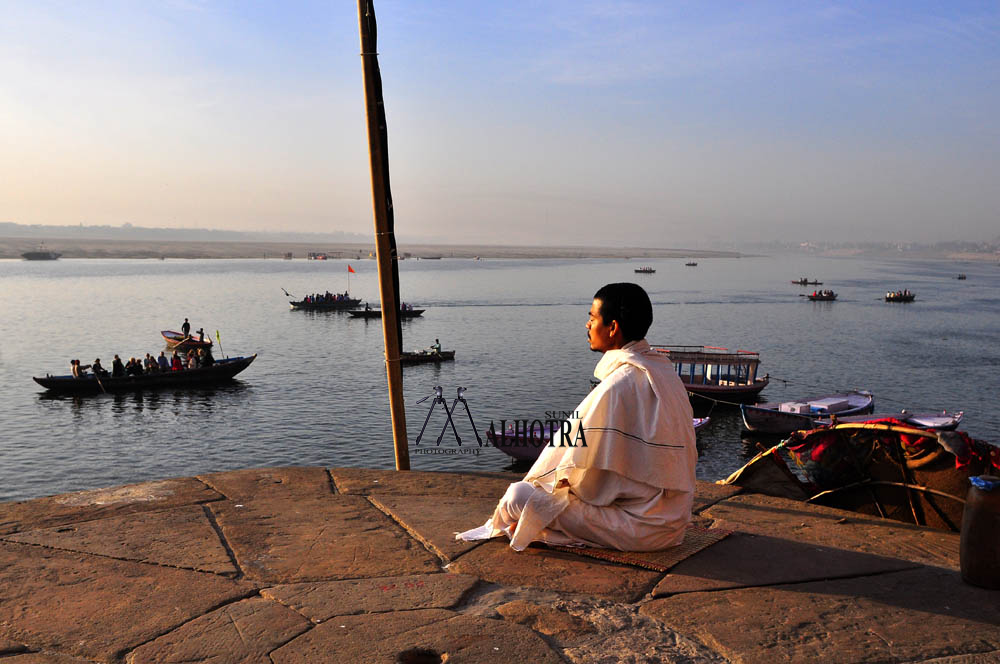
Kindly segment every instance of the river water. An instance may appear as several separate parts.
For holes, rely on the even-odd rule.
[[[380,323],[352,319],[345,314],[290,311],[282,288],[295,295],[347,289],[347,260],[60,260],[52,262],[0,261],[0,423],[0,501],[229,469],[281,465],[394,467]],[[774,378],[762,395],[769,401],[801,399],[858,388],[872,390],[879,410],[965,410],[963,428],[976,438],[999,443],[1000,345],[1000,265],[984,263],[831,259],[797,255],[702,260],[692,268],[682,259],[642,259],[656,274],[634,274],[639,260],[408,260],[400,263],[402,299],[427,310],[423,317],[403,323],[405,349],[427,348],[438,337],[444,349],[456,349],[455,363],[406,367],[404,384],[412,467],[418,470],[504,470],[509,459],[496,449],[478,446],[468,417],[460,404],[455,419],[463,444],[459,447],[449,431],[439,448],[434,444],[446,420],[440,405],[434,409],[419,447],[413,444],[433,402],[416,403],[440,385],[450,406],[461,385],[480,436],[492,421],[542,418],[550,411],[571,411],[585,395],[597,356],[588,349],[584,325],[592,294],[607,281],[635,281],[647,288],[655,307],[651,343],[712,345],[761,352],[761,370]],[[30,376],[68,373],[69,358],[109,365],[115,352],[125,358],[163,350],[160,329],[179,329],[184,317],[222,340],[215,356],[259,354],[257,360],[231,385],[219,388],[83,397],[49,397]],[[712,480],[727,476],[755,452],[753,445],[741,439],[739,412],[716,406],[709,426],[699,434],[699,478]],[[351,294],[377,302],[378,290],[374,260],[352,261]],[[791,278],[818,278],[840,295],[836,302],[809,302]],[[906,287],[918,295],[912,304],[885,304],[884,292]]]

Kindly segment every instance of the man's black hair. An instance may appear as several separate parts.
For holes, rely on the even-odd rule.
[[[651,302],[645,290],[637,284],[624,282],[607,284],[597,291],[593,298],[601,301],[600,314],[605,325],[610,325],[612,320],[617,320],[625,342],[637,341],[644,338],[653,320]]]

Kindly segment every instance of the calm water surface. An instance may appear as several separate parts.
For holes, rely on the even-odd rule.
[[[345,315],[290,312],[281,288],[296,294],[347,289],[347,261],[213,260],[61,260],[53,262],[0,261],[0,423],[0,501],[162,478],[248,467],[287,465],[394,467],[380,323],[355,320]],[[584,326],[592,293],[610,281],[638,281],[654,301],[653,343],[713,345],[761,351],[762,370],[776,378],[763,393],[769,401],[781,401],[858,388],[873,390],[879,410],[965,410],[964,429],[977,438],[1000,443],[996,400],[1000,386],[1000,266],[991,264],[773,257],[699,260],[698,267],[685,267],[683,259],[643,260],[657,269],[655,275],[635,275],[636,260],[411,260],[400,263],[402,298],[428,310],[422,318],[404,322],[404,347],[423,349],[439,337],[444,348],[457,350],[455,363],[405,368],[404,379],[411,450],[431,402],[415,403],[441,384],[449,403],[462,385],[481,435],[492,420],[543,417],[546,411],[572,410],[586,393],[597,356],[588,350]],[[224,388],[76,398],[47,396],[30,376],[68,373],[69,358],[109,365],[115,352],[125,358],[163,350],[159,330],[178,329],[185,316],[197,327],[221,331],[222,355],[260,355],[236,383]],[[754,453],[752,444],[741,441],[739,413],[716,407],[709,427],[699,434],[699,478],[713,480],[726,476]],[[414,470],[503,470],[508,457],[485,447],[479,455],[411,455]],[[374,261],[357,261],[351,280],[352,295],[378,301]],[[836,303],[811,303],[790,280],[806,274],[840,293]],[[881,300],[886,290],[903,288],[918,294],[913,304],[888,304]],[[420,448],[432,446],[445,420],[440,408],[432,416]],[[476,439],[462,410],[455,417],[466,450]],[[450,435],[441,448],[458,449]]]

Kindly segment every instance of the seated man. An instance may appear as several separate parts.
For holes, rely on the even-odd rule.
[[[686,392],[668,357],[650,348],[644,337],[652,321],[652,307],[646,292],[636,284],[618,283],[604,286],[595,295],[586,326],[591,350],[604,353],[593,374],[602,381],[577,407],[575,417],[563,423],[522,481],[511,485],[485,526],[456,535],[463,540],[485,539],[503,534],[511,539],[510,546],[519,551],[535,540],[557,545],[578,545],[629,551],[654,551],[681,544],[691,516],[697,455],[690,403]]]

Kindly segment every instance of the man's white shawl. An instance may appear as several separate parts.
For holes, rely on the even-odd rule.
[[[654,488],[693,494],[697,455],[690,403],[685,389],[668,357],[653,349],[643,340],[605,353],[593,372],[600,382],[577,407],[567,435],[556,432],[553,445],[546,446],[524,479],[537,489],[528,501],[512,533],[496,510],[485,526],[457,535],[463,539],[482,539],[506,533],[511,537],[511,547],[521,551],[568,506],[571,493],[585,500],[595,489],[583,485],[590,470],[612,471],[623,478]]]

